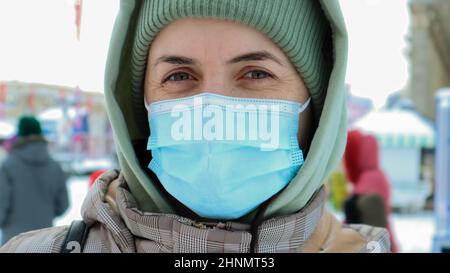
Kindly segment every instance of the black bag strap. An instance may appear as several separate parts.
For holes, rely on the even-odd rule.
[[[88,234],[89,228],[84,221],[80,220],[76,220],[71,223],[71,225],[67,234],[61,250],[61,253],[82,253],[85,243]]]

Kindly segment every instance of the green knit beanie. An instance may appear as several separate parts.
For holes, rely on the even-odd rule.
[[[190,17],[201,18],[214,18],[243,23],[252,27],[267,35],[271,40],[281,48],[296,68],[306,85],[312,97],[316,121],[319,119],[325,98],[333,61],[331,31],[329,24],[318,0],[168,0],[144,0],[139,16],[132,53],[132,62],[131,66],[133,98],[135,103],[143,104],[143,90],[148,53],[151,43],[158,33],[168,24],[178,19]]]
[[[20,118],[18,125],[18,135],[22,137],[25,137],[31,135],[41,135],[42,133],[40,122],[34,117],[32,116],[24,116]]]

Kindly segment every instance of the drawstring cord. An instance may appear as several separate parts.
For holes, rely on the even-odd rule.
[[[256,253],[256,245],[258,238],[259,227],[262,222],[263,222],[264,218],[264,214],[266,211],[271,201],[277,197],[283,190],[280,190],[279,192],[267,200],[259,207],[255,216],[251,224],[250,232],[251,236],[250,249],[250,253]]]
[[[250,253],[256,253],[256,246],[258,235],[259,227],[263,219],[264,212],[265,212],[268,206],[269,202],[267,201],[261,205],[258,210],[256,215],[255,215],[254,219],[251,224],[251,228],[250,230],[251,236],[250,249]]]

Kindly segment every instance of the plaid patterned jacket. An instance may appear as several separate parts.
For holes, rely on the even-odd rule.
[[[142,252],[152,253],[221,252],[243,253],[249,252],[251,240],[250,225],[233,222],[222,223],[211,227],[177,215],[141,212],[137,207],[136,201],[127,189],[123,176],[118,171],[112,170],[102,175],[93,186],[85,200],[82,209],[82,217],[90,228],[83,252],[88,253],[114,253],[123,252],[127,253]],[[295,214],[275,218],[264,221],[258,228],[255,250],[262,253],[287,252],[388,252],[390,248],[389,236],[385,229],[359,225],[343,225],[330,213],[324,208],[326,191],[322,189],[306,207]],[[13,238],[1,248],[0,252],[27,252],[60,253],[69,226],[61,226],[24,233]]]

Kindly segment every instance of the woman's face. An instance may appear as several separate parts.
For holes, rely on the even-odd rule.
[[[189,18],[175,21],[161,31],[153,42],[149,52],[145,84],[145,96],[148,104],[162,100],[181,98],[198,94],[205,91],[228,96],[247,98],[278,99],[293,101],[303,103],[308,99],[309,95],[307,88],[297,72],[282,50],[267,37],[255,29],[243,24],[222,20]],[[301,113],[299,131],[299,145],[303,150],[308,146],[310,135],[310,127],[312,115],[311,106]]]

